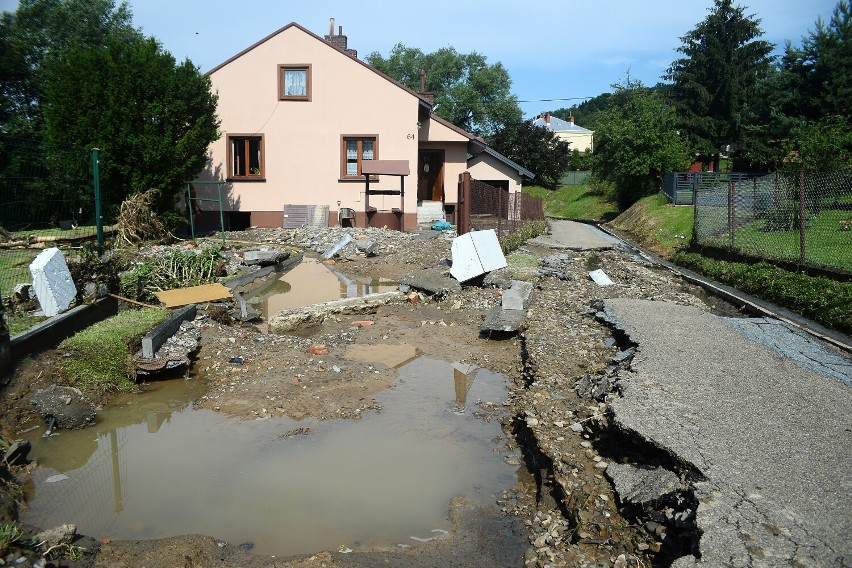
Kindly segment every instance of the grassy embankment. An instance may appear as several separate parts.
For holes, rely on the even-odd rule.
[[[532,188],[531,194],[544,197],[546,215],[555,218],[589,219],[609,221],[608,226],[624,234],[637,243],[667,259],[767,301],[801,314],[830,328],[846,334],[852,334],[852,282],[842,282],[781,269],[767,263],[752,264],[717,260],[685,251],[692,237],[693,208],[689,206],[672,206],[662,194],[651,195],[640,200],[627,210],[608,218],[618,208],[603,195],[583,186],[563,186],[552,192],[541,188]]]

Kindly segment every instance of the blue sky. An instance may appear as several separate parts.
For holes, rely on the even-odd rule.
[[[706,17],[713,0],[493,0],[485,2],[434,0],[426,4],[409,0],[360,2],[349,0],[309,1],[277,0],[252,0],[248,3],[220,0],[130,0],[135,24],[147,35],[154,35],[179,61],[187,57],[204,72],[293,20],[320,36],[328,33],[330,17],[335,17],[335,31],[339,25],[361,59],[375,50],[385,56],[397,42],[429,52],[451,45],[461,52],[476,51],[486,56],[489,63],[500,61],[508,70],[513,82],[512,91],[520,99],[525,116],[572,105],[572,100],[540,100],[589,97],[611,90],[610,85],[624,80],[627,73],[648,85],[654,85],[677,55],[680,38]],[[737,3],[760,19],[765,39],[782,48],[787,39],[799,44],[803,35],[813,28],[818,17],[828,20],[837,0],[745,0]],[[18,0],[0,0],[0,10],[15,9]]]

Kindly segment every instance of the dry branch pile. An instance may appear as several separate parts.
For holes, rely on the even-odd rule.
[[[135,193],[122,202],[118,218],[118,233],[119,239],[131,245],[136,245],[145,241],[160,241],[170,235],[152,208],[152,204],[160,190],[150,189],[144,192]]]

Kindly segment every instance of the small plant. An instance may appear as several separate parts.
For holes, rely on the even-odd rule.
[[[520,247],[525,242],[529,239],[536,237],[547,232],[547,221],[530,221],[512,233],[500,239],[501,248],[504,254],[508,254]]]
[[[24,542],[23,532],[18,525],[10,523],[0,523],[0,559],[14,546],[22,546]]]

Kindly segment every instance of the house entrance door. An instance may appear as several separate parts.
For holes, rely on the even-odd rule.
[[[443,150],[420,150],[418,160],[418,190],[417,197],[418,201],[442,201],[443,197],[443,182],[444,154]]]

